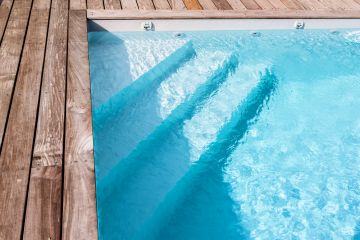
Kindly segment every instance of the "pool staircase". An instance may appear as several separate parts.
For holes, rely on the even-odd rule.
[[[121,179],[126,179],[129,174],[131,174],[131,169],[137,169],[141,163],[138,159],[147,154],[159,143],[159,139],[166,139],[174,126],[178,126],[187,119],[191,118],[194,114],[202,105],[209,96],[216,91],[219,86],[224,83],[228,75],[236,69],[238,63],[235,55],[232,55],[220,64],[213,74],[207,79],[203,79],[196,90],[182,103],[177,106],[166,119],[162,121],[160,125],[144,140],[140,142],[132,152],[125,158],[118,161],[118,165],[113,168],[109,174],[105,177],[104,182],[121,182]],[[100,181],[99,187],[101,191],[103,186],[107,186],[107,184],[103,184]]]
[[[170,113],[179,113],[172,116],[178,115],[181,116],[180,111],[184,111],[186,105],[180,108],[176,108],[193,95],[198,86],[202,85],[209,79],[213,79],[233,69],[237,62],[235,56],[230,57],[230,53],[218,51],[214,52],[206,51],[199,51],[170,74],[161,80],[156,80],[158,84],[153,84],[136,96],[136,100],[131,104],[127,103],[126,106],[118,107],[122,109],[116,113],[110,113],[102,112],[107,116],[99,116],[95,115],[94,128],[96,174],[97,181],[101,183],[103,177],[108,175],[110,170],[120,161],[125,162],[123,158],[130,154],[135,147],[152,132],[158,133],[158,131],[154,131],[159,124],[164,125],[163,121],[166,119],[173,121],[174,117],[168,117]],[[99,118],[108,118],[99,125]],[[200,67],[209,64],[209,59],[211,59],[211,65],[206,67]],[[127,117],[131,115],[131,120]],[[118,147],[120,142],[122,147]],[[174,59],[168,59],[170,62]],[[127,141],[123,141],[126,137]],[[195,97],[192,101],[196,100]]]
[[[192,164],[186,173],[176,184],[161,202],[150,219],[142,226],[140,231],[136,235],[136,239],[144,239],[150,236],[154,239],[158,238],[158,234],[169,221],[176,211],[179,211],[181,207],[187,199],[192,197],[192,193],[196,194],[195,189],[200,186],[206,189],[216,188],[218,181],[209,181],[207,177],[222,175],[222,171],[229,160],[230,156],[253,122],[252,120],[256,118],[261,110],[265,102],[267,102],[276,88],[278,80],[275,75],[268,70],[266,70],[257,86],[250,91],[246,98],[232,114],[231,118],[222,128],[219,132],[215,141],[210,144],[206,151],[203,152],[195,164]]]
[[[162,61],[150,69],[131,84],[120,91],[105,102],[93,110],[93,118],[97,125],[101,125],[113,116],[120,113],[123,109],[130,105],[137,100],[138,96],[144,93],[148,89],[160,84],[164,79],[168,78],[171,74],[175,72],[185,63],[195,56],[195,51],[192,44],[192,41],[189,41],[172,53]]]
[[[135,150],[117,164],[106,177],[97,182],[98,211],[100,215],[110,215],[116,217],[116,221],[101,223],[102,216],[100,219],[100,234],[110,235],[115,234],[119,231],[125,239],[152,235],[156,235],[157,226],[166,221],[187,194],[192,187],[192,178],[203,175],[209,165],[216,164],[221,168],[224,153],[224,149],[229,149],[228,155],[233,148],[241,139],[248,128],[249,122],[258,115],[263,104],[275,89],[277,81],[275,76],[261,64],[254,68],[239,65],[237,56],[233,54],[214,73],[207,81],[199,85],[193,94],[187,98],[173,110],[153,132],[136,146]],[[207,120],[216,125],[208,128],[198,124]],[[199,137],[205,140],[199,146],[195,146]],[[194,162],[188,161],[192,158]]]

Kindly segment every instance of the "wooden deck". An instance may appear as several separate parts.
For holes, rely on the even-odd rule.
[[[125,0],[0,0],[0,166],[0,240],[16,239],[97,239],[97,224],[91,114],[90,83],[89,74],[87,32],[87,15],[91,18],[211,18],[280,17],[289,18],[294,17],[359,18],[360,0]]]
[[[112,10],[116,9],[131,10],[238,10],[242,11],[261,10],[265,11],[284,10],[307,10],[311,11],[324,10],[360,10],[360,0],[87,0],[87,9],[101,9]],[[85,8],[85,0],[81,0],[77,6]]]

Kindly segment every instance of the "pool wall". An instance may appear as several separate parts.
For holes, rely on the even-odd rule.
[[[308,19],[304,20],[300,19],[175,19],[171,20],[150,20],[154,25],[154,31],[197,31],[220,30],[266,30],[289,29],[295,29],[296,22],[304,22],[304,29],[343,29],[360,28],[360,19]],[[149,20],[88,20],[88,31],[108,31],[112,32],[131,31],[143,31],[142,27],[142,23]]]

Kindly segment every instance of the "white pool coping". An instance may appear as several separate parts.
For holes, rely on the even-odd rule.
[[[89,20],[88,25],[89,31],[130,32],[144,31],[141,27],[143,22],[152,22],[154,26],[154,31],[199,31],[222,30],[269,30],[294,29],[295,22],[305,22],[305,29],[360,29],[360,19],[282,19],[173,19],[171,20]]]

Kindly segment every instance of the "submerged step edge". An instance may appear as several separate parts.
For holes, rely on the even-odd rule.
[[[142,92],[146,92],[153,84],[158,85],[169,76],[175,72],[188,61],[196,55],[193,45],[192,41],[190,40],[148,71],[142,75],[136,80],[128,86],[123,89],[113,96],[108,100],[97,108],[93,109],[93,119],[94,125],[99,126],[104,125],[104,121],[111,118],[136,101],[136,99]]]
[[[231,118],[227,124],[220,130],[216,140],[209,147],[207,151],[202,154],[197,162],[192,165],[186,174],[182,177],[171,191],[167,195],[156,210],[154,214],[141,228],[135,239],[156,238],[157,234],[161,229],[164,223],[168,222],[172,215],[183,202],[194,187],[195,182],[193,181],[194,177],[204,176],[209,168],[214,165],[221,170],[225,165],[228,158],[243,137],[259,115],[265,103],[268,102],[271,96],[276,89],[278,84],[278,80],[274,74],[267,69],[257,86],[250,92],[243,103],[239,106],[237,111],[233,113]]]
[[[209,96],[215,93],[221,85],[225,82],[229,75],[235,71],[239,64],[237,55],[233,53],[229,57],[223,64],[221,64],[208,80],[203,83],[195,90],[194,94],[174,109],[168,117],[144,140],[140,142],[136,148],[126,157],[120,161],[111,171],[111,172],[98,183],[97,190],[104,199],[111,196],[112,186],[118,187],[123,183],[125,185],[124,180],[135,171],[141,167],[141,158],[142,154],[146,154],[148,150],[154,146],[158,140],[166,136],[172,128],[181,124],[186,120],[191,118],[205,103]]]

